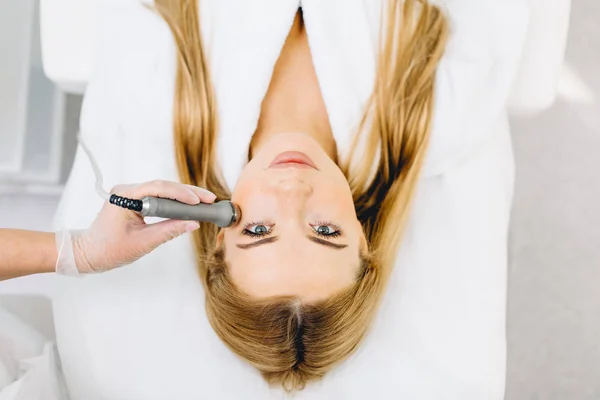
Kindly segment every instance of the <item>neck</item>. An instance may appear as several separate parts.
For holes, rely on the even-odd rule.
[[[302,20],[302,14],[298,12],[293,26],[289,33],[278,60],[274,68],[269,87],[261,105],[261,112],[257,127],[250,145],[250,157],[258,152],[264,144],[281,132],[302,132],[314,138],[335,162],[337,158],[337,149],[314,67],[307,36]]]

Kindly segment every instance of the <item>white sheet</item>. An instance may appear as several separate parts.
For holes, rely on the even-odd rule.
[[[62,376],[56,355],[56,347],[55,343],[14,314],[0,307],[0,400],[66,400],[67,396],[63,384]]]

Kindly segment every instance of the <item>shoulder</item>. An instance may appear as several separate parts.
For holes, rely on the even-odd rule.
[[[436,83],[435,103],[430,147],[424,170],[424,176],[435,176],[443,173],[473,152],[479,146],[491,137],[494,126],[506,111],[509,96],[518,71],[526,38],[529,18],[529,9],[526,0],[447,0],[439,3],[448,17],[451,30],[446,52],[439,65]]]

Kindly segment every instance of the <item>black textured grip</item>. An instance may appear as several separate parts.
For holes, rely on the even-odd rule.
[[[143,208],[143,201],[139,200],[130,199],[113,194],[109,200],[110,204],[111,204],[127,209],[138,212],[141,212]]]

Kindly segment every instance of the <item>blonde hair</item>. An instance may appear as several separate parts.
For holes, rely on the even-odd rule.
[[[278,384],[288,391],[302,389],[308,382],[319,379],[356,349],[365,335],[372,320],[392,269],[429,139],[436,68],[443,54],[448,31],[446,19],[438,8],[424,0],[389,0],[377,77],[371,101],[357,134],[350,159],[361,151],[369,159],[378,160],[375,177],[369,162],[355,172],[347,165],[341,166],[351,186],[358,217],[362,224],[370,247],[370,253],[360,255],[361,266],[356,282],[353,286],[324,301],[307,305],[294,298],[253,299],[238,290],[230,278],[223,249],[216,249],[217,227],[204,223],[194,237],[201,278],[206,291],[206,309],[211,326],[230,349],[257,368],[270,384]],[[177,163],[181,180],[186,183],[209,188],[221,198],[229,198],[230,194],[215,163],[217,126],[216,105],[199,27],[198,0],[155,0],[155,8],[169,25],[177,45],[178,59],[174,108],[174,137]],[[359,149],[359,142],[368,144],[365,149]]]

